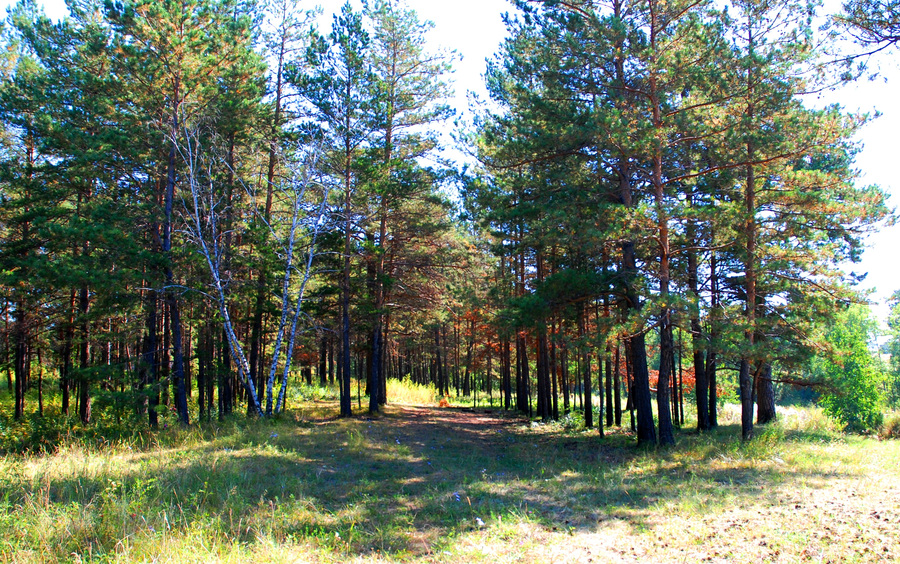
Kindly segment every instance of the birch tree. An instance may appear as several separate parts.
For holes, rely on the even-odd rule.
[[[216,305],[222,321],[230,352],[240,380],[248,394],[249,412],[259,416],[269,416],[282,410],[291,367],[292,353],[295,344],[306,289],[312,276],[317,239],[325,224],[329,187],[316,181],[318,149],[298,148],[288,163],[289,175],[275,185],[273,195],[280,213],[272,213],[272,207],[253,206],[252,212],[267,228],[270,241],[275,244],[282,269],[279,319],[275,334],[274,349],[265,384],[265,412],[251,377],[250,363],[243,344],[238,337],[228,299],[231,274],[225,267],[225,247],[227,203],[215,181],[215,156],[204,151],[200,135],[195,131],[185,135],[179,150],[186,166],[189,195],[182,202],[186,216],[185,231],[206,264],[210,278],[209,290],[204,292]],[[274,390],[280,367],[280,384],[276,398]]]

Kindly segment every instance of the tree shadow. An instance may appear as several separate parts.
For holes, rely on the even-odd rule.
[[[532,425],[524,419],[479,410],[390,407],[382,416],[316,421],[314,425],[280,424],[269,434],[229,436],[193,448],[141,453],[120,468],[87,472],[51,480],[39,477],[31,481],[9,478],[0,483],[0,496],[14,506],[45,500],[47,513],[76,505],[95,514],[96,529],[79,539],[61,529],[55,541],[64,557],[88,539],[97,551],[114,553],[118,539],[102,531],[105,522],[117,522],[122,535],[153,535],[163,526],[176,532],[205,527],[229,542],[252,543],[261,538],[308,543],[317,548],[351,557],[377,552],[399,558],[420,556],[444,549],[454,536],[483,527],[526,520],[551,530],[594,530],[610,519],[623,520],[636,529],[653,528],[653,514],[660,504],[686,497],[699,506],[720,504],[738,496],[745,502],[772,501],[776,486],[800,478],[833,478],[834,471],[790,471],[773,463],[746,460],[736,445],[716,442],[722,436],[682,435],[679,446],[664,453],[636,449],[629,435],[616,431],[603,440],[593,433],[573,432],[551,425]]]

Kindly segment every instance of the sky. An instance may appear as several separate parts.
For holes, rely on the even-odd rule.
[[[892,207],[900,207],[900,181],[896,172],[900,161],[900,65],[900,51],[895,49],[882,53],[873,63],[880,64],[882,75],[874,81],[863,80],[825,94],[815,104],[839,103],[847,110],[882,114],[862,130],[858,138],[863,147],[855,163],[861,174],[858,182],[878,185],[891,195],[889,203]],[[487,98],[482,78],[485,68],[485,60],[493,56],[506,34],[501,14],[513,9],[507,0],[408,0],[408,4],[419,12],[420,19],[433,21],[435,26],[429,37],[432,47],[453,50],[462,58],[456,63],[453,78],[456,94],[453,104],[465,116],[469,103],[469,91],[483,99]],[[894,291],[900,290],[900,225],[883,228],[869,237],[861,263],[846,266],[846,270],[867,275],[860,288],[872,291],[870,298],[877,317],[883,322],[888,312],[886,301]],[[65,14],[64,2],[60,0],[43,0],[48,16],[58,18]],[[338,11],[344,0],[320,0],[319,4],[326,14],[323,26],[327,32],[328,14]],[[10,0],[0,0],[0,9],[10,4]],[[308,4],[312,8],[317,2],[310,0]]]

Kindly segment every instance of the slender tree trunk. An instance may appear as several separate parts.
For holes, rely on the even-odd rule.
[[[328,382],[327,366],[328,348],[328,341],[327,336],[323,335],[320,341],[320,346],[318,370],[319,383],[321,387],[325,387]]]
[[[568,345],[565,339],[562,344],[561,359],[561,383],[563,391],[563,410],[566,415],[570,412],[570,388],[568,359]]]
[[[91,401],[89,393],[90,378],[88,374],[90,363],[89,353],[90,349],[89,336],[89,323],[87,316],[89,305],[89,299],[88,288],[85,283],[81,288],[79,294],[79,311],[81,318],[81,337],[79,358],[80,362],[81,376],[78,381],[79,399],[79,418],[83,424],[88,424],[91,419]]]
[[[551,384],[552,388],[551,392],[552,400],[552,415],[554,420],[559,420],[558,391],[558,385],[559,375],[557,357],[557,337],[556,324],[555,320],[551,326],[551,332],[552,338],[550,342],[550,353],[549,358],[550,362],[549,375],[551,379]]]
[[[436,325],[433,330],[434,334],[434,363],[435,377],[437,384],[439,395],[444,396],[449,395],[449,390],[445,388],[444,378],[442,373],[441,350],[440,327]]]
[[[501,347],[502,355],[502,366],[501,368],[503,381],[504,409],[508,411],[511,407],[511,396],[512,392],[511,377],[511,344],[508,336],[504,336]]]
[[[61,410],[64,415],[68,416],[70,413],[70,399],[72,364],[72,355],[74,346],[75,324],[76,300],[77,292],[73,287],[70,292],[68,312],[68,317],[65,324],[60,371],[60,386],[62,395],[61,402]]]
[[[644,333],[640,332],[628,339],[628,352],[631,370],[631,379],[629,395],[629,402],[633,409],[637,409],[637,432],[639,444],[656,443],[656,435],[654,427]],[[634,241],[626,240],[621,243],[622,267],[625,301],[626,317],[629,311],[640,311],[642,305],[633,285],[638,273],[636,264],[635,245]],[[633,208],[632,187],[632,177],[634,173],[631,168],[631,159],[627,154],[620,154],[616,168],[618,176],[619,201],[627,209]],[[622,94],[630,88],[625,78],[624,58],[617,58],[615,62],[616,83],[620,85]],[[621,0],[613,2],[613,12],[616,17],[621,18],[626,7]],[[616,102],[617,107],[624,107],[629,102],[620,94]],[[622,43],[618,40],[617,47],[623,49]]]
[[[472,364],[472,357],[475,341],[475,323],[473,318],[469,323],[469,334],[467,346],[465,364],[466,362],[464,381],[464,395],[469,395],[474,387],[470,381]]]
[[[147,397],[141,400],[141,409],[146,409],[149,425],[153,428],[158,427],[158,407],[160,400],[158,364],[159,364],[157,329],[158,324],[157,315],[157,297],[154,290],[148,290],[145,298],[146,316],[146,334],[144,340],[142,364],[142,386],[146,391]]]
[[[175,283],[172,268],[172,242],[174,191],[176,179],[176,165],[177,149],[175,141],[179,133],[179,118],[180,98],[179,89],[180,85],[176,84],[174,97],[175,103],[172,116],[172,145],[169,151],[164,205],[165,211],[165,219],[163,231],[162,249],[166,259],[165,271],[166,289],[165,295],[169,308],[169,316],[171,325],[173,365],[172,370],[175,399],[175,405],[179,420],[184,425],[189,424],[189,419],[185,386],[182,345],[182,329],[177,295],[174,290]]]
[[[38,399],[38,412],[39,416],[43,417],[44,413],[43,384],[44,367],[42,359],[41,349],[37,348],[38,377],[37,387]]]
[[[620,364],[620,354],[621,346],[619,342],[616,342],[615,353],[614,387],[614,422],[617,427],[621,427],[622,408],[621,403],[621,387]]]
[[[717,362],[716,345],[718,341],[719,297],[717,258],[715,251],[713,251],[710,260],[710,282],[711,304],[709,340],[706,363],[706,372],[709,388],[709,415],[710,429],[716,428],[718,424],[717,417]]]
[[[219,399],[219,420],[223,419],[233,412],[235,401],[234,387],[232,375],[231,356],[229,348],[227,332],[224,327],[221,332],[218,349],[220,370],[218,375]]]
[[[741,358],[739,377],[739,385],[741,392],[742,416],[742,438],[745,442],[753,437],[753,378],[752,371],[756,331],[757,287],[756,273],[757,229],[755,217],[756,209],[756,171],[754,165],[748,164],[746,168],[746,181],[744,198],[745,208],[745,223],[744,227],[745,245],[744,264],[746,345]],[[747,68],[747,98],[748,102],[746,110],[747,120],[752,127],[755,120],[753,68]],[[755,39],[752,25],[748,25],[748,48],[751,59],[755,54]],[[747,163],[752,163],[755,159],[755,146],[749,135],[746,144]]]
[[[28,336],[27,325],[27,307],[23,300],[19,300],[16,305],[16,311],[14,327],[14,341],[15,345],[14,356],[15,387],[14,390],[14,419],[19,420],[23,419],[25,406],[26,378],[26,357]]]
[[[340,410],[341,417],[348,417],[352,415],[352,405],[350,383],[351,376],[350,369],[351,354],[350,347],[350,290],[351,271],[350,264],[352,220],[351,215],[351,152],[348,139],[345,153],[346,157],[344,176],[344,232],[344,242],[343,273],[341,285],[342,294],[341,303],[341,314],[342,362]]]
[[[660,346],[660,363],[657,396],[659,439],[660,445],[673,445],[675,441],[669,400],[674,344],[671,314],[668,304],[670,277],[670,251],[668,218],[664,200],[665,195],[662,174],[663,140],[658,138],[652,160],[652,180],[657,220],[657,240],[659,247],[659,292],[663,305],[660,312],[659,332]],[[662,112],[657,81],[659,75],[654,71],[649,74],[648,79],[653,127],[662,129],[663,123]],[[656,53],[656,35],[660,26],[655,2],[650,2],[650,41],[651,67],[655,63]]]
[[[585,306],[583,302],[579,302],[577,317],[579,336],[581,343],[582,372],[583,402],[583,408],[585,428],[589,429],[593,428],[593,418],[591,384],[591,357],[586,340],[587,336]]]
[[[652,444],[656,442],[656,434],[654,429],[646,351],[645,336],[643,332],[639,332],[628,339],[631,371],[631,382],[629,396],[632,408],[636,413],[636,428],[639,444]],[[623,244],[624,263],[629,274],[636,271],[633,243],[628,242]],[[629,286],[626,295],[630,304],[637,304],[638,297]]]
[[[10,354],[11,350],[10,343],[10,329],[9,325],[10,315],[10,301],[8,297],[4,301],[4,362],[6,367],[7,391],[12,394],[14,394],[14,386],[12,372],[12,365],[10,362]],[[60,385],[62,386],[63,380],[61,379]]]
[[[606,418],[606,427],[612,427],[614,423],[614,412],[612,392],[613,392],[612,369],[612,355],[611,346],[608,343],[605,356],[606,361],[605,366],[605,378]]]
[[[210,361],[208,351],[207,342],[209,338],[207,324],[201,324],[198,328],[196,351],[197,351],[197,375],[196,382],[197,386],[198,412],[198,418],[202,421],[208,421],[210,417],[206,409],[206,382],[210,373]]]
[[[693,352],[693,364],[695,376],[695,391],[697,408],[698,430],[703,431],[710,429],[709,402],[709,381],[706,368],[704,338],[699,313],[699,304],[700,300],[697,253],[691,248],[687,253],[688,265],[688,285],[697,306],[691,310],[690,322]],[[693,223],[689,223],[687,231],[689,242],[695,242],[695,229]]]

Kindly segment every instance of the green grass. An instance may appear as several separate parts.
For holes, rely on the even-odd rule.
[[[758,429],[757,439],[747,445],[737,441],[738,427],[731,422],[710,433],[678,432],[676,448],[637,449],[629,432],[612,428],[603,440],[572,423],[534,423],[496,410],[390,405],[383,415],[336,419],[337,406],[328,394],[306,390],[307,398],[294,397],[290,413],[276,420],[250,421],[240,418],[182,429],[120,431],[112,441],[83,430],[61,437],[49,453],[9,454],[0,458],[0,562],[92,561],[97,562],[391,562],[611,561],[841,561],[877,562],[900,558],[895,539],[900,531],[900,442],[844,435],[824,426],[815,411],[783,416],[776,425]],[[412,389],[408,402],[427,392]]]

